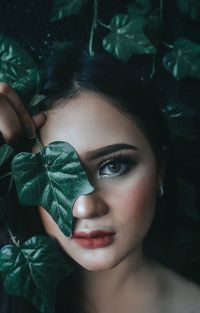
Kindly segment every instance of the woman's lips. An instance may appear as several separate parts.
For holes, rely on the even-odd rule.
[[[102,230],[97,230],[89,233],[83,232],[75,232],[71,238],[71,239],[75,240],[75,242],[81,246],[81,247],[93,249],[107,246],[111,244],[114,240],[114,238],[115,232],[106,231]]]

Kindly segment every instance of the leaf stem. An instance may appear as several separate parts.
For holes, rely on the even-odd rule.
[[[94,55],[93,46],[94,31],[96,27],[97,22],[97,18],[98,6],[97,0],[94,0],[94,13],[92,25],[90,34],[89,47],[89,55],[92,56]]]
[[[3,218],[2,220],[10,236],[11,240],[16,247],[17,245],[18,249],[20,246],[19,241],[17,241],[15,236],[13,234],[10,228],[7,223]]]
[[[12,187],[13,181],[13,176],[12,174],[9,185],[8,192],[10,192]]]
[[[97,19],[97,21],[99,24],[100,25],[105,28],[110,29],[111,29],[111,26],[106,24],[101,21],[102,20]]]
[[[160,0],[160,20],[164,19],[163,18],[163,0]]]
[[[0,180],[6,178],[8,176],[12,175],[12,172],[8,172],[8,173],[0,177]]]
[[[154,54],[153,57],[152,70],[150,76],[152,78],[154,76],[155,72],[156,65],[155,67],[156,61],[156,54]]]
[[[163,41],[162,40],[163,45],[164,45],[169,48],[172,49],[174,48],[174,46]]]
[[[41,154],[44,148],[43,144],[42,143],[37,136],[35,137],[36,143],[37,145],[38,143],[40,150]]]

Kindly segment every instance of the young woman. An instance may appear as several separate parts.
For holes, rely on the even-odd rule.
[[[66,237],[43,207],[38,208],[41,220],[45,230],[49,235],[56,239],[62,249],[77,265],[77,271],[65,282],[59,285],[57,312],[123,313],[198,313],[200,309],[200,290],[197,286],[153,260],[144,249],[144,243],[155,226],[153,222],[159,208],[159,203],[165,189],[165,177],[170,150],[170,142],[164,118],[155,97],[148,86],[135,76],[133,69],[108,56],[83,57],[73,62],[67,60],[60,60],[49,73],[42,92],[48,96],[43,108],[46,112],[31,118],[26,111],[19,98],[10,87],[4,84],[0,85],[1,100],[0,105],[0,129],[3,139],[9,143],[15,141],[22,133],[34,138],[35,130],[39,128],[40,139],[45,146],[54,141],[64,141],[69,143],[75,148],[87,174],[88,179],[95,189],[93,193],[81,196],[76,200],[73,207],[74,225],[72,237]],[[36,144],[32,149],[35,153],[38,149]],[[157,240],[160,234],[156,232]]]

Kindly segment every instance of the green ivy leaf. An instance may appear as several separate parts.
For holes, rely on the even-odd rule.
[[[20,202],[23,205],[41,205],[46,209],[63,232],[67,236],[71,235],[72,219],[72,208],[75,201],[80,195],[89,193],[93,191],[93,187],[89,183],[85,172],[81,165],[76,152],[72,146],[65,142],[56,141],[51,143],[40,152],[35,154],[33,153],[21,153],[15,156],[12,162],[12,168],[13,176],[16,186]]]
[[[7,144],[3,144],[0,148],[0,167],[5,163],[14,155],[14,151],[12,147],[11,146]]]
[[[200,18],[200,1],[198,0],[177,0],[177,5],[179,9],[182,14],[187,16],[194,20],[199,20]]]
[[[25,297],[28,300],[39,309],[41,313],[55,313],[55,293],[58,282],[62,280],[65,276],[69,275],[72,270],[58,248],[55,241],[47,236],[36,236],[29,239],[24,243],[18,246],[12,245],[4,246],[0,251],[0,274],[4,283],[4,288],[6,293]]]
[[[26,104],[27,100],[29,102],[36,91],[39,85],[39,81],[40,77],[36,65],[32,59],[19,44],[13,39],[7,36],[1,35],[0,38],[0,81],[5,82],[12,86],[16,91],[23,99]]]
[[[73,15],[77,15],[80,14],[82,7],[87,1],[88,0],[54,0],[54,2],[51,14],[52,14],[50,20],[52,22],[59,21],[66,17]]]
[[[195,111],[184,103],[182,102],[170,102],[165,105],[163,111],[166,115],[171,132],[172,138],[175,139],[180,138],[184,138],[189,140],[193,140],[197,139],[194,119],[195,115]]]
[[[121,60],[125,62],[134,54],[145,54],[156,53],[156,48],[151,44],[149,40],[145,35],[143,31],[146,22],[145,18],[141,17],[142,16],[137,16],[133,19],[129,19],[128,15],[123,14],[119,14],[114,16],[111,22],[111,33],[106,36],[103,40],[103,45],[106,51],[114,55]]]
[[[175,41],[175,42],[173,46],[173,51],[164,56],[163,60],[163,64],[166,70],[170,71],[177,80],[180,80],[186,77],[189,77],[200,78],[200,45],[197,44],[185,38],[180,38]]]

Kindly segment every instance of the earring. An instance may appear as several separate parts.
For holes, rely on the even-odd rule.
[[[158,196],[161,197],[164,195],[164,189],[162,184],[160,184],[158,190]]]

